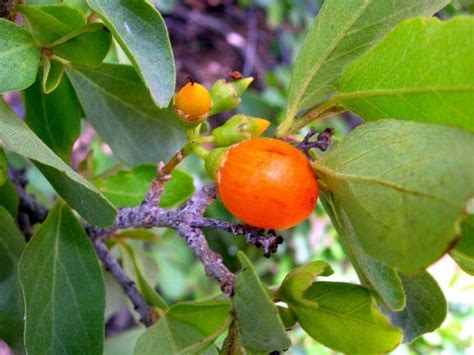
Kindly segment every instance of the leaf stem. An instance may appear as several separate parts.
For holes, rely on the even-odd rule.
[[[339,96],[335,95],[330,99],[319,104],[315,106],[309,110],[299,119],[295,120],[292,115],[288,115],[285,119],[280,125],[277,130],[277,136],[280,137],[295,133],[308,124],[313,121],[317,119],[322,119],[333,116],[340,113],[345,111],[344,108],[337,105],[339,101]]]
[[[201,145],[202,141],[202,138],[206,138],[200,136],[200,129],[201,125],[198,125],[196,128],[187,130],[187,134],[188,144],[192,152],[197,155],[200,159],[205,160],[209,154],[209,150],[205,148]]]

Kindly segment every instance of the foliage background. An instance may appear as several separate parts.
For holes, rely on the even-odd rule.
[[[239,110],[244,114],[272,118],[274,130],[286,105],[291,65],[306,33],[323,2],[318,0],[261,0],[257,1],[195,0],[180,1],[154,0],[155,4],[161,11],[168,27],[176,62],[178,87],[187,80],[187,75],[209,87],[217,80],[228,75],[234,69],[257,78],[251,88],[244,96]],[[284,232],[286,242],[271,259],[263,258],[260,250],[246,244],[243,240],[215,230],[205,231],[211,248],[223,255],[225,264],[232,272],[239,269],[236,253],[240,248],[250,257],[263,281],[269,284],[279,284],[290,269],[316,259],[327,261],[335,270],[331,280],[358,283],[356,274],[342,251],[336,233],[322,207],[318,204],[316,213],[303,224]],[[170,303],[206,298],[219,293],[218,285],[204,275],[204,271],[182,239],[176,236],[174,230],[154,230],[152,236],[148,231],[138,235],[133,244],[137,249],[147,251],[137,255],[150,281],[159,282],[160,292]],[[394,354],[473,354],[474,304],[474,285],[471,278],[460,270],[450,257],[444,257],[428,270],[437,279],[449,302],[449,315],[441,328],[420,338],[410,345],[401,345]],[[105,273],[107,292],[107,318],[105,354],[131,354],[137,337],[142,333],[119,287],[109,275]],[[99,176],[118,164],[110,150],[88,125],[84,124],[81,136],[73,149],[73,164],[77,169],[86,156],[89,146],[94,150],[89,167],[91,176]],[[33,165],[28,164],[29,191],[37,196],[39,201],[52,207],[53,189]],[[291,332],[293,354],[327,354],[332,353],[300,330]],[[339,140],[360,123],[358,118],[350,114],[344,114],[338,117],[313,124],[316,128],[336,127],[335,139]],[[474,14],[474,0],[455,0],[437,16],[444,19],[461,13]],[[200,163],[195,157],[189,157],[180,168],[193,173],[195,186],[199,187],[208,181]],[[233,218],[217,200],[208,210],[208,216],[229,220]],[[25,113],[19,94],[7,94],[6,99],[21,116]],[[116,44],[115,51],[106,59],[110,62],[127,63],[128,59]],[[210,125],[217,126],[232,114],[226,113],[215,118]],[[19,167],[28,163],[16,156],[15,162]]]

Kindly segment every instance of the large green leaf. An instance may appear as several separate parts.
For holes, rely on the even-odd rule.
[[[4,208],[0,206],[0,299],[0,338],[13,348],[16,348],[22,345],[23,323],[23,299],[18,278],[18,266],[21,254],[26,244],[24,237],[17,228],[15,222],[11,216]]]
[[[465,39],[474,37],[474,18],[460,17],[444,22],[434,19],[427,20],[418,18],[407,21],[398,26],[370,51],[350,66],[343,76],[337,96],[333,100],[368,120],[374,120],[384,118],[393,118],[454,125],[474,131],[474,60],[474,41]]]
[[[91,8],[99,14],[127,54],[129,58],[140,74],[150,91],[152,98],[158,107],[167,107],[174,93],[175,83],[175,69],[173,56],[166,26],[160,14],[153,5],[144,0],[129,1],[125,0],[87,0]]]
[[[171,109],[158,109],[154,104],[146,88],[131,66],[105,64],[96,69],[74,66],[66,69],[88,119],[94,127],[103,140],[109,144],[116,155],[130,165],[141,163],[155,163],[161,160],[166,161],[184,144],[184,135],[175,112]]]
[[[114,175],[105,177],[96,178],[93,182],[98,189],[117,207],[132,206],[138,206],[142,202],[151,183],[157,172],[157,167],[153,165],[139,165],[131,170],[125,171],[121,171]],[[172,178],[164,184],[164,190],[160,200],[160,206],[164,208],[172,207],[190,197],[194,192],[193,178],[185,172],[177,169],[173,169]]]
[[[328,192],[322,192],[320,198],[338,233],[345,251],[356,271],[362,283],[367,287],[374,291],[391,310],[397,311],[402,310],[405,306],[406,299],[401,280],[398,274],[395,270],[384,265],[365,253],[361,245],[358,237],[347,215],[340,205],[335,205],[333,198]]]
[[[461,238],[458,244],[455,249],[450,252],[451,257],[455,260],[458,265],[467,273],[474,276],[474,215],[470,215],[462,222],[461,229]]]
[[[407,297],[407,302],[406,307],[403,311],[395,313],[388,313],[393,324],[401,328],[404,334],[403,342],[410,342],[425,333],[433,331],[441,326],[447,314],[447,303],[442,291],[430,274],[426,272],[410,275],[400,274]]]
[[[33,37],[24,29],[5,19],[0,19],[0,68],[0,93],[24,89],[31,85],[35,80],[38,68],[40,57],[40,50],[35,44]]]
[[[25,320],[25,343],[28,353],[35,354],[55,353],[60,354],[102,354],[104,334],[105,289],[102,273],[92,244],[74,215],[61,201],[49,213],[47,218],[24,250],[20,263],[20,281],[24,296],[26,313]]]
[[[60,195],[79,213],[87,220],[91,223],[100,226],[110,226],[114,221],[116,213],[115,209],[105,197],[90,183],[75,172],[48,148],[31,130],[22,120],[18,118],[3,100],[0,100],[0,137],[5,143],[7,148],[29,159],[33,160],[41,171]]]
[[[386,317],[376,309],[371,299],[369,291],[358,285],[335,282],[315,282],[305,293],[304,298],[315,306],[298,306],[290,305],[290,309],[295,313],[302,328],[312,337],[321,343],[335,350],[347,353],[359,353],[363,354],[388,352],[394,349],[401,341],[402,333],[399,329],[391,325]]]
[[[403,0],[382,1],[378,0],[326,0],[316,20],[312,26],[298,55],[292,73],[289,92],[289,106],[287,115],[292,119],[300,109],[311,107],[336,91],[341,76],[346,67],[363,54],[386,33],[403,19],[419,15],[430,16],[445,6],[450,0],[421,0],[417,1]]]
[[[49,94],[44,94],[42,90],[40,77],[33,85],[26,89],[24,94],[25,110],[25,120],[28,125],[45,144],[67,163],[69,163],[72,146],[80,133],[81,108],[74,91],[67,77],[64,76],[56,90]]]
[[[474,156],[474,136],[469,132],[452,127],[393,120],[384,120],[364,125],[356,129],[327,155],[313,165],[322,182],[332,194],[335,204],[344,210],[364,251],[377,260],[396,269],[411,272],[421,269],[431,264],[447,250],[456,234],[456,223],[465,212],[466,203],[474,194],[474,181],[471,156]],[[443,142],[443,149],[436,143]]]
[[[25,18],[29,29],[39,46],[43,46],[47,45],[59,39],[72,31],[77,29],[86,23],[85,17],[77,10],[61,4],[57,4],[53,5],[36,6],[30,5],[17,5],[16,8]]]
[[[0,147],[0,185],[1,185],[7,180],[8,176],[8,165],[4,151]]]
[[[278,310],[257,275],[254,268],[244,253],[239,252],[238,257],[242,265],[242,269],[236,280],[236,292],[233,298],[233,309],[241,341],[244,347],[249,350],[255,352],[265,352],[280,351],[288,349],[291,344],[279,315]]]
[[[231,318],[229,314],[229,304],[227,301],[225,304],[217,303],[213,305],[209,303],[200,305],[196,302],[194,306],[178,304],[170,309],[166,315],[160,312],[160,319],[151,327],[138,339],[134,352],[135,355],[201,354],[209,355],[218,353],[212,345],[216,338],[229,327]],[[196,315],[202,316],[202,318],[192,318]]]

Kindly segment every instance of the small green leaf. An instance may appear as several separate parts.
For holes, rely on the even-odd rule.
[[[398,26],[370,51],[350,66],[343,76],[337,96],[333,100],[367,120],[374,120],[386,118],[395,118],[425,122],[454,125],[474,131],[474,65],[472,59],[474,55],[474,41],[465,40],[474,34],[474,18],[458,17],[443,23],[437,19],[426,20],[418,18],[407,21]]]
[[[365,354],[387,352],[391,351],[400,343],[402,335],[401,330],[391,325],[386,317],[376,309],[367,290],[358,285],[336,282],[316,282],[306,291],[304,296],[308,302],[318,305],[310,307],[289,305],[291,310],[295,313],[302,328],[313,338],[324,345],[334,350],[346,353],[361,353]]]
[[[99,14],[116,39],[121,45],[149,89],[152,97],[157,106],[164,108],[168,106],[174,93],[175,85],[175,69],[173,56],[166,26],[160,14],[153,5],[144,0],[133,1],[121,0],[88,0],[90,7]]]
[[[156,282],[152,281],[154,277],[148,277],[149,273],[155,271],[153,275],[157,275],[157,266],[153,259],[145,252],[133,247],[129,244],[125,242],[120,242],[119,245],[121,251],[123,268],[126,273],[137,285],[138,289],[147,302],[153,307],[158,307],[164,309],[168,308],[166,302],[155,289]]]
[[[182,302],[174,304],[167,313],[166,318],[184,323],[195,328],[203,334],[206,335],[210,335],[214,334],[222,328],[223,324],[230,325],[230,315],[231,305],[229,301],[196,301],[192,302]]]
[[[25,89],[35,81],[36,76],[40,59],[40,50],[35,44],[33,37],[24,29],[5,19],[0,19],[0,52],[0,93]]]
[[[171,308],[169,315],[160,312],[160,319],[143,333],[138,340],[134,351],[134,355],[148,355],[155,354],[159,355],[178,354],[217,354],[216,348],[211,346],[216,338],[228,328],[230,323],[230,318],[227,313],[227,317],[221,320],[221,324],[211,333],[204,333],[197,328],[188,324],[190,320],[184,322],[172,318],[179,313],[178,309],[173,312]],[[192,323],[198,322],[213,316],[212,313],[215,309],[211,308],[206,311],[199,312],[205,317],[201,319],[195,319]]]
[[[388,267],[379,262],[367,254],[363,249],[356,233],[347,215],[340,205],[336,205],[332,196],[329,192],[321,192],[320,197],[324,207],[331,219],[340,237],[344,249],[364,286],[374,291],[381,299],[386,306],[394,311],[402,310],[405,306],[406,299],[401,280],[396,270]]]
[[[310,287],[318,276],[330,276],[333,272],[329,265],[325,262],[321,261],[313,261],[311,262],[291,270],[286,276],[281,285],[278,291],[278,294],[285,302],[298,304],[301,303],[305,303],[306,299],[303,297],[303,293]]]
[[[388,312],[389,316],[393,324],[401,328],[404,334],[403,338],[404,342],[411,342],[425,333],[433,331],[441,326],[447,314],[447,304],[443,292],[430,274],[426,272],[410,275],[400,274],[407,297],[407,301],[406,308],[400,312]]]
[[[1,185],[7,180],[8,176],[8,164],[5,153],[4,152],[2,148],[0,146],[0,185]]]
[[[191,197],[195,190],[194,187],[193,177],[187,173],[178,169],[174,169],[171,175],[171,180],[167,181],[164,185],[164,191],[160,199],[160,207],[167,208],[175,206]]]
[[[281,320],[278,314],[278,309],[272,301],[267,291],[257,276],[254,268],[244,253],[239,251],[238,257],[242,265],[242,269],[236,280],[236,292],[233,298],[233,308],[241,341],[244,347],[250,351],[259,352],[265,352],[280,351],[288,349],[291,344]]]
[[[23,317],[24,313],[23,306],[23,299],[18,278],[18,266],[21,254],[26,244],[24,237],[17,228],[14,219],[5,209],[0,206],[0,293],[1,297],[0,302],[0,339],[4,340],[8,345],[16,350],[22,347],[23,323]]]
[[[431,16],[445,6],[450,0],[419,0],[415,2],[408,0],[394,0],[390,1],[370,0],[333,0],[325,2],[316,20],[313,24],[298,54],[292,73],[289,91],[289,102],[287,115],[291,120],[300,109],[308,108],[320,102],[327,97],[335,93],[341,76],[346,68],[369,49],[384,35],[402,20],[418,15]],[[399,55],[393,58],[398,59]]]
[[[93,68],[97,67],[102,63],[110,48],[112,40],[112,38],[109,32],[104,30],[97,31],[85,31],[72,38],[64,43],[54,46],[52,50],[54,54],[65,59],[73,64],[82,65]]]
[[[141,163],[156,163],[160,161],[166,161],[178,150],[182,147],[185,137],[175,113],[172,109],[160,109],[156,108],[146,88],[131,66],[105,64],[96,69],[91,69],[77,66],[67,67],[66,71],[78,95],[80,101],[88,119],[105,142],[109,144],[116,155],[131,166]]]
[[[112,176],[96,178],[93,182],[102,193],[117,207],[132,206],[138,206],[143,200],[148,189],[149,189],[151,182],[156,175],[157,167],[153,165],[139,165],[131,170],[125,171],[121,171]],[[172,178],[164,184],[164,191],[160,199],[160,206],[164,208],[171,207],[189,198],[194,192],[193,178],[185,172],[174,168],[172,174]]]
[[[19,203],[19,198],[15,187],[11,181],[7,180],[4,184],[0,186],[0,205],[4,207],[11,215],[12,217],[16,218],[18,213]]]
[[[128,355],[133,354],[134,348],[138,338],[145,331],[145,327],[135,327],[131,329],[114,336],[108,337],[105,341],[104,347],[104,351],[103,355]]]
[[[46,46],[85,24],[85,17],[77,10],[61,4],[38,6],[21,4],[16,6],[17,11],[23,15],[26,20],[27,26],[35,39],[39,46]]]
[[[455,260],[459,267],[467,273],[474,276],[474,215],[470,215],[462,222],[461,229],[461,238],[458,244],[455,249],[450,252],[451,257]]]
[[[62,79],[64,72],[64,67],[63,63],[53,59],[49,58],[45,56],[43,58],[43,65],[44,71],[42,81],[42,91],[46,94],[48,94],[55,90],[59,85]]]
[[[344,210],[363,249],[366,253],[382,263],[403,271],[412,272],[425,268],[446,252],[455,236],[458,219],[464,215],[467,202],[474,194],[474,179],[471,158],[474,154],[474,135],[459,128],[394,120],[383,120],[364,125],[356,129],[341,143],[333,148],[329,154],[314,164],[318,176],[331,192],[335,204]],[[443,149],[439,149],[437,142],[443,142]]]
[[[58,203],[49,213],[47,218],[25,248],[20,263],[20,281],[24,296],[26,313],[25,320],[25,343],[28,353],[36,354],[43,353],[68,353],[101,354],[103,349],[104,329],[105,293],[103,277],[95,251],[88,237],[71,211],[62,203]]]
[[[74,90],[67,77],[65,76],[55,91],[49,94],[43,93],[41,86],[41,77],[24,92],[25,112],[25,120],[28,125],[44,143],[68,164],[69,164],[73,144],[80,134],[81,112],[81,108],[76,96]]]
[[[31,130],[21,119],[17,117],[4,101],[0,99],[0,137],[4,142],[7,148],[29,159],[33,160],[41,171],[60,195],[79,213],[90,223],[99,226],[109,226],[115,221],[116,210],[104,196],[90,183],[75,172],[48,148]]]

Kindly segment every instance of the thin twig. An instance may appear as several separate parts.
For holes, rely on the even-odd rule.
[[[97,238],[92,241],[99,258],[107,271],[111,273],[115,279],[120,285],[134,306],[134,309],[140,314],[142,323],[147,327],[151,326],[158,318],[158,314],[154,312],[152,308],[148,304],[138,291],[133,281],[128,277],[115,258],[111,254],[106,246],[101,239]]]
[[[189,153],[187,147],[184,147],[174,154],[172,158],[165,165],[162,161],[158,165],[157,174],[156,178],[152,181],[151,185],[144,199],[143,204],[150,206],[157,206],[159,202],[160,197],[164,190],[164,186],[165,182],[171,179],[171,174],[173,170]]]
[[[318,134],[316,140],[312,141],[311,142],[311,138],[315,136],[318,132],[313,128],[311,128],[310,131],[304,138],[296,147],[302,150],[309,158],[309,150],[315,148],[319,149],[321,151],[326,151],[331,143],[332,136],[335,131],[331,128],[327,128]]]

